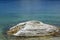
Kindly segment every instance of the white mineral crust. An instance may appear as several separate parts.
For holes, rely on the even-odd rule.
[[[44,23],[39,21],[29,21],[21,23],[20,23],[15,26],[11,27],[10,30],[13,29],[18,26],[19,27],[23,26],[24,27],[20,29],[15,33],[11,35],[18,36],[40,36],[51,35],[50,33],[57,32],[59,31],[57,27],[47,24]]]

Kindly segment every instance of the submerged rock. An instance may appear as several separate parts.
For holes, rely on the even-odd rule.
[[[39,21],[28,21],[26,22],[20,23],[12,27],[11,27],[7,33],[8,35],[21,36],[41,36],[52,35],[50,36],[57,35],[59,31],[59,29],[57,27],[47,24],[44,23]]]

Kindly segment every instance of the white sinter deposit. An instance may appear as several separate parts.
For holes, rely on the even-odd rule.
[[[8,32],[7,34],[13,35],[16,36],[41,36],[50,35],[54,35],[59,32],[58,28],[54,26],[40,22],[41,21],[29,21],[21,23],[20,23],[15,26],[11,27]]]

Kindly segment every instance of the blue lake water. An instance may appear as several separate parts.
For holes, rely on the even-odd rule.
[[[12,13],[0,14],[0,23],[1,25],[0,26],[3,26],[8,25],[12,23],[14,24],[22,21],[33,20],[38,20],[48,24],[57,25],[55,26],[60,26],[60,13],[51,13],[53,12],[49,13],[39,12],[41,13]]]
[[[16,25],[18,23],[30,20],[38,20],[48,24],[54,25],[58,27],[59,25],[60,27],[60,15],[59,17],[60,14],[58,13],[46,13],[43,12],[39,13],[24,13],[26,14],[20,13],[10,13],[4,14],[0,14],[0,34],[1,36],[3,31],[8,29],[10,27],[8,26]],[[2,39],[2,38],[1,37],[1,39]]]
[[[56,0],[55,1],[53,0],[47,0],[49,1],[45,0],[32,0],[34,1],[30,0],[22,0],[20,1],[16,0],[18,1],[14,0],[4,0],[6,1],[3,0],[1,1],[0,2],[0,40],[3,40],[2,34],[3,36],[2,32],[3,32],[8,29],[14,25],[15,25],[21,22],[33,20],[38,20],[48,24],[54,25],[58,27],[60,27],[60,1]],[[5,39],[4,38],[4,40],[5,40]]]

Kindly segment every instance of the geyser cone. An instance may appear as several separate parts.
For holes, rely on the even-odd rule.
[[[8,35],[21,36],[39,36],[52,35],[56,35],[59,31],[59,29],[57,27],[47,24],[44,23],[39,21],[28,21],[26,22],[20,23],[15,26],[11,27],[7,33]]]

